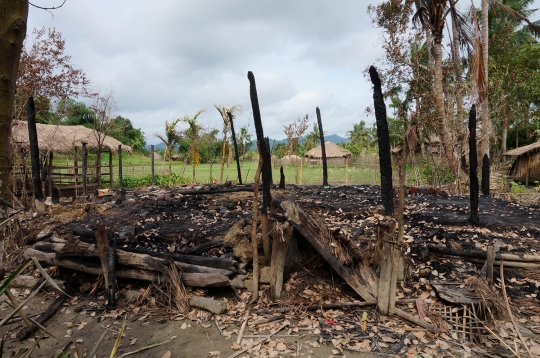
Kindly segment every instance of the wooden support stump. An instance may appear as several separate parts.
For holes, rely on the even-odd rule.
[[[281,189],[285,189],[285,177],[283,169],[283,166],[281,166],[280,169],[280,181],[279,188]]]
[[[384,315],[393,315],[395,312],[396,286],[398,275],[398,270],[400,263],[403,259],[401,251],[396,239],[396,232],[397,224],[394,219],[388,217],[383,221],[379,222],[378,235],[378,247],[382,247],[382,258],[380,264],[380,275],[378,287],[378,301],[377,306],[380,313]]]
[[[104,277],[105,283],[105,287],[109,288],[108,262],[109,264],[109,245],[106,228],[105,229],[105,224],[101,223],[102,222],[97,222],[96,227],[96,237],[98,252],[98,256],[101,262],[102,273]]]
[[[108,273],[107,271],[108,281],[107,291],[108,293],[108,308],[114,308],[116,304],[116,293],[117,289],[116,284],[116,238],[117,234],[116,233],[114,238],[113,245],[109,248],[108,255]]]
[[[271,299],[275,301],[280,299],[283,285],[283,273],[286,260],[286,256],[290,241],[292,240],[293,228],[287,221],[284,224],[274,223],[273,238],[270,274],[270,291]],[[278,224],[282,227],[277,228]]]
[[[493,271],[495,251],[493,245],[489,245],[487,248],[487,264],[486,277],[489,284],[493,284]]]

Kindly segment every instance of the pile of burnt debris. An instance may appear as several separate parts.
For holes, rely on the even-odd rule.
[[[62,220],[60,212],[73,204],[62,203],[42,216],[49,216],[51,225],[33,238],[34,243],[23,253],[27,257],[34,257],[44,264],[94,275],[103,275],[110,305],[114,303],[125,285],[134,281],[166,282],[170,265],[175,267],[184,286],[216,292],[216,287],[231,287],[226,290],[239,302],[251,304],[257,317],[268,322],[291,318],[291,312],[302,313],[297,320],[310,311],[355,310],[369,311],[370,319],[379,321],[379,332],[387,318],[376,313],[392,314],[417,327],[432,338],[440,335],[456,342],[469,342],[478,352],[500,344],[487,338],[491,323],[514,316],[518,309],[521,319],[514,331],[526,330],[530,335],[524,347],[534,346],[535,327],[524,328],[524,317],[538,317],[537,288],[540,284],[540,248],[535,238],[540,237],[540,210],[488,197],[480,197],[480,226],[468,224],[467,197],[449,195],[447,191],[409,190],[405,202],[403,243],[396,246],[397,222],[381,213],[379,187],[373,186],[310,187],[290,186],[285,189],[272,189],[273,200],[265,215],[256,221],[252,220],[254,193],[250,186],[234,186],[225,189],[193,188],[144,189],[128,191],[124,203],[116,202],[114,196],[105,196],[79,205],[86,214],[75,220]],[[392,353],[398,352],[421,335],[395,326],[398,334],[386,343],[376,339],[365,344],[366,334],[353,337],[334,327],[338,314],[328,330],[318,324],[312,328],[319,333],[322,342],[332,342],[337,337],[347,336],[347,343],[338,343],[339,348],[356,349]],[[228,307],[215,302],[192,302],[192,306],[222,314]],[[386,282],[397,282],[394,296],[388,295]],[[336,291],[324,293],[322,282],[331,282]],[[395,277],[383,268],[392,264],[391,257],[397,268]],[[512,300],[513,311],[505,305],[505,295]],[[245,311],[236,311],[238,320],[245,320]],[[356,317],[357,324],[362,328],[362,318]],[[387,255],[394,250],[400,255]]]

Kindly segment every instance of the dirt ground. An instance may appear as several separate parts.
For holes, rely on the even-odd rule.
[[[85,290],[80,289],[47,324],[49,332],[34,352],[33,357],[49,357],[73,340],[87,354],[105,331],[107,332],[96,357],[108,357],[124,318],[126,325],[117,357],[155,343],[167,342],[136,354],[137,356],[164,357],[169,350],[172,357],[226,357],[236,351],[232,348],[247,308],[252,310],[346,301],[358,301],[359,297],[319,258],[308,248],[304,248],[302,260],[286,272],[285,285],[288,295],[276,306],[268,300],[268,286],[262,285],[262,298],[252,303],[247,290],[215,289],[193,289],[191,293],[228,301],[228,310],[217,317],[198,309],[184,315],[158,310],[149,303],[137,305],[123,296],[136,294],[148,285],[138,282],[119,282],[119,309],[104,311],[106,301],[102,288],[89,295],[88,287],[96,284],[96,277],[78,274],[87,285]],[[233,223],[242,218],[251,218],[252,192],[183,194],[181,188],[130,190],[125,204],[116,203],[117,196],[71,202],[49,207],[46,213],[24,212],[10,227],[13,240],[11,250],[16,253],[36,241],[37,234],[45,228],[50,228],[60,237],[74,237],[73,228],[95,229],[97,221],[104,222],[111,233],[127,227],[134,228],[135,236],[127,236],[120,247],[182,253],[198,244],[223,238]],[[534,254],[540,251],[540,208],[525,206],[489,197],[480,197],[480,227],[468,225],[469,198],[465,196],[448,195],[444,192],[430,194],[425,190],[419,190],[417,194],[407,196],[405,217],[410,265],[408,278],[398,289],[398,298],[434,297],[430,283],[440,279],[461,282],[477,272],[479,268],[463,262],[427,257],[421,253],[426,244],[436,244],[451,248],[484,250],[497,239],[502,242],[501,253]],[[401,319],[380,317],[372,307],[359,309],[304,311],[286,313],[284,319],[261,325],[248,324],[243,345],[248,345],[273,332],[285,323],[289,324],[261,346],[243,353],[240,357],[268,356],[273,357],[330,357],[334,356],[365,357],[397,356],[402,357],[459,357],[504,356],[509,352],[492,350],[499,345],[497,339],[490,338],[486,350],[465,349],[455,340],[426,335]],[[272,190],[273,195],[281,200],[289,199],[301,204],[306,210],[321,216],[331,230],[354,231],[373,215],[373,209],[380,204],[378,186],[344,186],[331,188],[290,186],[285,190]],[[540,278],[540,269],[516,270],[505,273],[506,289],[520,314],[520,324],[532,326],[528,336],[531,342],[539,342],[534,323],[540,312],[537,295]],[[42,293],[28,305],[27,313],[43,311],[58,294],[49,289],[49,293]],[[376,235],[376,228],[369,223],[364,230],[361,243],[363,249],[370,250]],[[34,337],[21,342],[8,338],[4,350],[9,353],[32,346]],[[407,332],[415,333],[416,339],[407,341],[400,353],[394,354],[387,347],[406,338]],[[22,324],[18,322],[0,328],[0,334],[14,336]],[[213,251],[211,255],[232,258],[232,250],[224,248]],[[364,311],[370,316],[368,330],[363,334],[361,317]],[[74,272],[60,268],[58,279],[65,280]],[[21,302],[29,289],[12,289]],[[0,318],[9,311],[5,303],[0,308]],[[13,269],[18,260],[14,254],[10,257]],[[410,304],[404,307],[414,313],[415,306]],[[346,343],[357,351],[344,349]]]

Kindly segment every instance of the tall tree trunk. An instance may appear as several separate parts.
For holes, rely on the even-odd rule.
[[[459,35],[456,23],[452,19],[452,49],[454,72],[455,72],[457,89],[456,94],[456,123],[460,123],[458,121],[464,113],[463,105],[462,86],[462,79],[461,58],[459,48]],[[456,1],[452,1],[452,5],[454,5]]]
[[[441,42],[437,41],[434,43],[435,71],[435,81],[434,81],[436,105],[437,109],[439,134],[444,148],[446,157],[453,174],[457,176],[458,174],[458,165],[453,153],[452,143],[447,131],[444,100],[443,85],[442,60],[442,46]]]
[[[502,162],[504,159],[504,155],[507,150],[507,145],[508,125],[508,118],[506,112],[507,111],[503,111],[502,122],[502,127],[501,144],[501,148],[500,161]]]
[[[0,268],[3,262],[5,233],[5,222],[8,216],[8,205],[11,198],[8,194],[8,184],[9,174],[12,165],[11,158],[11,130],[14,113],[14,107],[17,73],[24,39],[26,35],[29,2],[26,0],[0,0]]]
[[[482,108],[481,117],[482,134],[481,138],[479,152],[478,154],[481,159],[485,153],[489,156],[490,141],[492,130],[492,124],[489,111],[489,104],[488,95],[489,91],[486,89],[485,95],[481,104]],[[482,27],[482,45],[484,68],[484,73],[486,86],[489,87],[488,82],[488,60],[489,54],[488,50],[489,42],[488,17],[489,5],[488,0],[482,0],[482,11],[481,15]]]

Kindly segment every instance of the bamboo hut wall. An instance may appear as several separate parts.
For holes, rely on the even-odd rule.
[[[529,152],[519,156],[516,161],[513,172],[511,174],[511,178],[515,181],[523,183],[527,182],[527,172],[529,169],[529,176],[528,183],[531,184],[535,181],[540,181],[540,152],[533,153]]]

